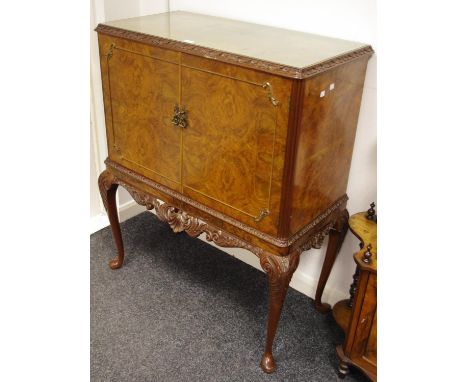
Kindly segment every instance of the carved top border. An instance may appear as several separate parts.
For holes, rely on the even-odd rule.
[[[308,78],[335,67],[352,61],[362,57],[372,55],[374,52],[371,46],[367,46],[321,62],[306,67],[300,68],[285,65],[219,50],[179,41],[127,30],[103,24],[99,24],[95,30],[100,33],[143,43],[155,46],[174,50],[216,60],[249,68],[267,72],[286,77],[300,79]]]
[[[204,205],[180,193],[147,178],[107,158],[105,164],[109,167],[138,181],[190,205],[215,217],[231,225],[241,229],[265,241],[278,247],[289,247],[304,236],[313,233],[314,229],[319,229],[326,220],[337,210],[347,203],[348,198],[346,194],[320,214],[302,229],[295,234],[288,238],[277,238],[256,229],[226,215]]]

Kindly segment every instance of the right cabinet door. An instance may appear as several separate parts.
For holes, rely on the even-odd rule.
[[[237,78],[233,76],[181,65],[181,104],[186,107],[188,124],[183,133],[183,149],[182,182],[184,194],[208,206],[253,226],[263,224],[262,230],[274,232],[271,216],[272,179],[274,174],[275,140],[278,128],[277,123],[278,106],[269,96],[269,89],[264,83]]]

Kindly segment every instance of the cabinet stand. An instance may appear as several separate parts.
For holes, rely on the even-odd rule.
[[[269,285],[269,303],[265,350],[260,363],[261,368],[267,373],[275,372],[276,364],[272,352],[272,347],[284,301],[292,276],[298,266],[301,253],[313,247],[320,248],[326,234],[331,234],[324,263],[317,290],[315,307],[321,312],[325,312],[328,305],[321,302],[322,293],[347,229],[346,223],[348,214],[347,210],[339,209],[329,216],[325,224],[314,230],[307,235],[307,240],[301,239],[302,245],[293,245],[289,254],[282,256],[270,253],[218,228],[171,205],[163,202],[149,193],[137,189],[116,176],[111,170],[107,169],[100,174],[98,182],[102,199],[108,215],[115,243],[117,248],[118,256],[109,262],[110,269],[119,269],[124,263],[124,249],[116,203],[116,192],[119,185],[123,186],[131,195],[137,203],[144,206],[149,210],[154,209],[156,215],[160,220],[169,224],[173,231],[177,233],[184,231],[191,237],[196,237],[203,233],[207,234],[206,239],[222,247],[235,247],[247,249],[259,257],[261,267],[266,272]],[[105,162],[109,165],[109,160]]]

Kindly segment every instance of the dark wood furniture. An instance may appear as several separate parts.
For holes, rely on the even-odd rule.
[[[371,210],[356,214],[349,219],[349,228],[360,240],[361,250],[353,255],[357,266],[350,289],[350,299],[338,302],[333,308],[333,315],[337,323],[345,331],[345,341],[343,345],[338,345],[336,349],[340,361],[339,370],[339,375],[344,378],[349,372],[349,366],[357,367],[373,381],[377,381],[377,226],[375,212],[371,204]]]
[[[269,308],[265,350],[261,362],[264,372],[272,372],[275,368],[272,346],[285,295],[302,251],[320,247],[326,234],[331,235],[314,305],[322,312],[330,307],[321,302],[322,291],[347,229],[346,189],[367,63],[373,51],[368,45],[303,33],[184,12],[172,12],[101,24],[97,27],[109,155],[99,181],[100,190],[108,213],[119,255],[108,264],[114,269],[121,267],[125,259],[115,202],[116,189],[120,185],[127,189],[138,203],[152,210],[176,232],[186,231],[192,237],[205,233],[207,239],[221,246],[245,248],[257,255],[269,281]]]

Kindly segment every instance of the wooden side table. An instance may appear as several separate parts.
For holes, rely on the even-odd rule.
[[[377,381],[377,220],[373,202],[368,212],[357,213],[349,218],[349,228],[360,240],[361,250],[353,255],[357,266],[350,289],[350,299],[337,302],[333,308],[333,315],[335,320],[345,333],[345,340],[343,344],[337,346],[336,350],[340,361],[339,374],[343,379],[349,372],[349,365],[358,368],[373,381]]]

